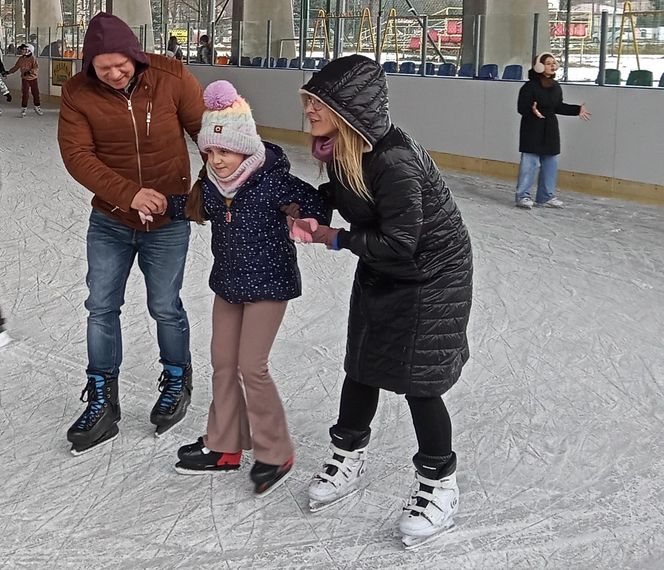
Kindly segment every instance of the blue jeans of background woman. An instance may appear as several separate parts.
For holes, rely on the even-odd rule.
[[[552,199],[555,195],[557,181],[558,163],[558,155],[540,155],[528,153],[522,153],[519,167],[519,171],[516,192],[516,203],[529,196],[537,175],[537,192],[535,199],[535,203],[542,204]],[[539,166],[539,176],[538,171]]]

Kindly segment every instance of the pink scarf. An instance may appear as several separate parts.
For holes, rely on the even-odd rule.
[[[243,184],[257,171],[262,167],[265,162],[265,146],[261,145],[258,152],[246,158],[240,165],[235,172],[228,176],[223,178],[218,176],[208,161],[206,165],[207,174],[217,187],[220,193],[226,198],[232,199]]]
[[[314,157],[322,162],[328,163],[333,159],[336,137],[329,138],[327,137],[314,137],[312,143],[312,154]]]

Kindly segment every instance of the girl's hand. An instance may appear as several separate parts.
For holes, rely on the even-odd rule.
[[[582,102],[580,110],[579,117],[579,118],[585,121],[589,121],[591,116],[591,114],[587,109],[584,102],[583,104]]]
[[[533,102],[532,109],[533,114],[538,118],[543,119],[545,118],[538,109],[537,106],[537,101]]]
[[[288,216],[292,218],[300,218],[300,207],[298,203],[294,202],[280,206],[280,210]]]
[[[314,243],[313,235],[319,228],[318,221],[312,218],[296,219],[288,216],[287,221],[289,229],[289,237],[296,243]]]

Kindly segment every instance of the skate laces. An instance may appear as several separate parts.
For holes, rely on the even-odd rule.
[[[184,387],[184,380],[183,376],[173,376],[168,370],[164,370],[158,380],[159,385],[158,389],[161,394],[159,398],[159,412],[162,413],[170,411],[177,403]]]
[[[103,409],[106,399],[104,393],[104,388],[105,382],[103,378],[90,376],[85,387],[81,392],[80,401],[88,404],[87,408],[76,423],[76,427],[80,429],[84,428],[88,422],[95,418],[99,412]]]

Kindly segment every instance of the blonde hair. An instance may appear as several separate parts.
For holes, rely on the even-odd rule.
[[[372,201],[372,197],[364,181],[362,166],[363,153],[366,143],[362,137],[333,111],[329,109],[332,122],[338,131],[334,147],[332,170],[340,181],[358,196],[368,201]]]

